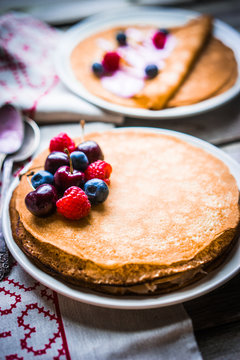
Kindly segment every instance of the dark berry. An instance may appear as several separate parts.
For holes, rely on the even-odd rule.
[[[86,170],[89,164],[88,158],[87,157],[84,152],[80,151],[75,151],[70,154],[70,157],[72,161],[73,168],[77,170],[84,171]]]
[[[127,42],[127,38],[125,33],[123,32],[119,32],[118,34],[117,32],[116,39],[119,44],[119,45],[124,46],[125,46]]]
[[[103,202],[107,199],[109,192],[108,186],[107,185],[103,180],[99,179],[92,179],[88,181],[87,181],[84,186],[84,190],[91,204],[99,204]]]
[[[57,171],[58,168],[64,165],[69,165],[69,159],[66,153],[56,151],[49,154],[45,162],[45,170],[53,174]]]
[[[69,166],[62,166],[55,172],[54,177],[54,181],[56,186],[58,190],[63,192],[64,191],[68,188],[72,186],[83,187],[85,180],[85,175],[83,172],[76,170],[71,171]]]
[[[99,145],[94,141],[88,140],[89,141],[85,141],[77,146],[77,150],[83,152],[87,156],[89,163],[89,164],[98,160],[103,160],[104,158],[102,151]]]
[[[26,206],[30,212],[34,215],[41,217],[43,217],[47,216],[51,214],[55,211],[56,207],[56,203],[58,199],[57,194],[55,187],[49,184],[45,184],[41,185],[35,190],[27,194],[25,198],[25,202]]]
[[[159,31],[157,32],[160,32],[166,35],[170,34],[169,33],[168,29],[162,28],[161,28],[157,30]]]
[[[39,186],[43,184],[51,184],[51,186],[54,182],[54,178],[53,174],[47,171],[41,170],[40,171],[33,175],[31,179],[32,186],[36,189]]]
[[[94,64],[93,62],[92,69],[93,72],[96,76],[101,77],[104,73],[104,68],[102,64],[97,62],[95,62]]]
[[[102,64],[104,68],[105,71],[106,69],[106,72],[113,72],[119,69],[120,63],[120,57],[118,53],[116,52],[107,52],[104,56],[102,62]]]
[[[152,64],[147,66],[146,66],[145,70],[146,76],[150,79],[151,79],[157,76],[158,72],[158,67],[156,65]]]

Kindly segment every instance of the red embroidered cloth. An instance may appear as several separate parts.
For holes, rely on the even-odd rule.
[[[9,102],[35,116],[39,121],[44,122],[79,121],[80,119],[120,123],[123,121],[123,116],[105,112],[75,95],[64,86],[56,74],[54,58],[58,44],[61,40],[63,33],[26,14],[20,13],[9,13],[0,17],[0,105]]]
[[[13,262],[10,275],[0,283],[0,295],[1,300],[0,313],[0,337],[1,359],[14,360],[33,359],[33,358],[61,360],[70,359],[64,329],[60,312],[57,294],[43,285],[36,281],[23,271],[16,262]]]

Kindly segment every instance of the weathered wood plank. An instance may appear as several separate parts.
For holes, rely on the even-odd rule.
[[[236,321],[240,321],[240,274],[226,284],[222,286],[218,289],[206,295],[194,300],[184,303],[185,308],[192,319],[195,331],[214,327],[225,324],[225,325]],[[240,162],[240,142],[235,143],[223,146],[221,148],[236,160]]]
[[[183,132],[203,139],[217,145],[224,143],[240,140],[240,96],[238,96],[229,103],[207,113],[197,115],[178,119],[170,119],[162,120],[158,119],[154,120],[146,119],[140,119],[126,118],[123,126],[147,126],[160,128],[173,130]]]
[[[197,332],[195,334],[198,344],[200,350],[204,360],[240,360],[240,321],[230,324],[217,327],[210,329]]]
[[[184,303],[184,307],[192,319],[193,323],[194,330],[196,331],[214,327],[225,324],[232,323],[230,322],[240,321],[240,290],[239,292],[240,284],[240,274],[224,285],[212,292],[208,294],[188,302]]]
[[[240,28],[240,15],[239,17],[240,9],[240,2],[237,0],[203,0],[199,1],[194,1],[188,4],[184,4],[178,7],[195,10],[202,13],[206,13],[210,14],[219,19],[225,22],[239,30]]]

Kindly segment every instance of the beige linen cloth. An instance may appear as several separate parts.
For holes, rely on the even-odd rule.
[[[30,113],[32,117],[40,123],[66,122],[77,121],[81,119],[92,121],[100,121],[120,124],[123,120],[123,116],[106,112],[85,101],[68,90],[59,79],[56,73],[53,58],[57,45],[61,40],[62,32],[56,30],[29,15],[22,13],[8,13],[0,17],[0,105],[7,102],[12,104]]]

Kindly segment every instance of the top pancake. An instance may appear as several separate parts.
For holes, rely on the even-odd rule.
[[[167,103],[167,107],[173,107],[193,104],[202,101],[227,90],[233,86],[238,76],[237,65],[233,51],[227,47],[219,40],[211,37],[199,56],[192,69],[179,89]]]
[[[212,26],[212,22],[210,16],[202,16],[192,20],[184,26],[180,27],[176,30],[172,32],[176,40],[176,44],[170,55],[166,58],[164,68],[159,72],[154,81],[147,81],[142,91],[134,96],[135,100],[143,107],[156,110],[164,108],[170,97],[176,92],[187,75],[193,63],[203,47],[211,32]]]
[[[111,44],[113,49],[116,48],[115,35],[120,30],[124,30],[124,27],[107,29],[91,36],[82,41],[76,46],[71,55],[71,66],[76,77],[89,92],[106,100],[119,105],[138,108],[160,109],[164,107],[173,107],[193,104],[206,99],[228,89],[233,86],[238,76],[237,69],[237,65],[233,51],[220,41],[211,37],[210,40],[211,26],[211,19],[207,16],[201,16],[178,28],[170,29],[170,33],[177,39],[176,45],[166,62],[164,69],[160,71],[158,76],[152,80],[146,81],[143,90],[138,94],[129,98],[124,98],[116,95],[101,86],[101,81],[92,73],[91,66],[94,61],[100,61],[105,51],[98,46],[99,39],[105,39]],[[147,37],[153,29],[151,26],[135,26],[133,27],[145,32]]]
[[[86,218],[78,221],[70,221],[56,213],[46,218],[38,218],[32,215],[25,207],[24,198],[31,189],[24,175],[17,190],[16,208],[26,230],[42,243],[48,243],[60,249],[85,261],[90,261],[104,269],[114,269],[129,264],[145,264],[167,266],[181,262],[189,261],[206,248],[219,236],[228,230],[236,228],[239,216],[238,205],[238,188],[235,180],[224,163],[203,150],[171,136],[129,130],[122,132],[108,132],[91,134],[85,138],[97,141],[104,152],[105,160],[113,166],[109,197],[105,203],[92,208],[90,215]],[[31,168],[42,166],[48,153],[47,150],[33,161]]]

